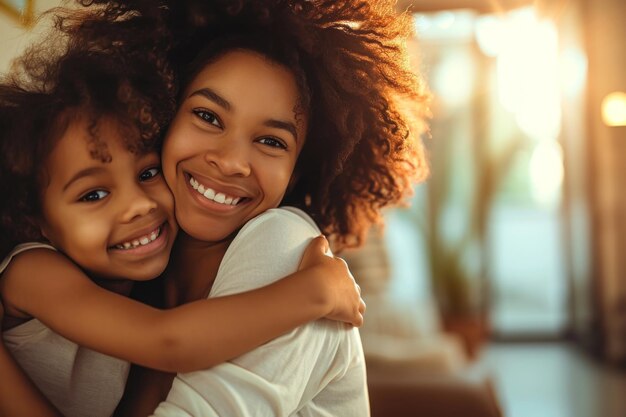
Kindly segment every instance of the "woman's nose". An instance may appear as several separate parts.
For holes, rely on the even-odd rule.
[[[219,169],[222,174],[226,176],[240,176],[244,177],[249,175],[251,171],[249,154],[249,150],[245,144],[241,144],[242,140],[233,139],[229,140],[224,138],[221,144],[210,150],[205,153],[205,159],[207,163]]]

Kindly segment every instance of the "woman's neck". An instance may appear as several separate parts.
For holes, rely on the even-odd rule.
[[[233,238],[217,242],[206,242],[197,240],[181,230],[176,240],[165,276],[166,299],[169,306],[178,305],[207,297],[213,284],[223,257]]]

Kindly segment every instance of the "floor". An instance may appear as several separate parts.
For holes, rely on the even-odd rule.
[[[528,344],[492,344],[482,354],[481,363],[489,369],[494,378],[502,405],[505,417],[626,417],[626,371],[603,366],[590,359],[576,348],[564,343]]]

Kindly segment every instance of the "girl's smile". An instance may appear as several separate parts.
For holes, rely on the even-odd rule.
[[[294,77],[288,69],[258,53],[246,50],[233,50],[217,57],[200,71],[185,91],[180,108],[169,129],[162,153],[165,178],[174,194],[177,220],[182,228],[195,239],[205,242],[219,242],[229,237],[248,221],[268,209],[279,205],[290,183],[298,155],[304,143],[306,128],[306,117],[297,113],[299,94]]]
[[[116,250],[123,251],[124,254],[141,255],[145,255],[155,251],[159,251],[166,245],[168,238],[167,223],[163,223],[155,228],[149,228],[147,233],[142,232],[137,234],[133,237],[116,244],[109,248],[112,250]]]
[[[98,122],[99,137],[104,141],[111,160],[105,162],[91,156],[87,134],[90,123],[83,117],[71,121],[66,131],[56,144],[46,162],[47,181],[42,196],[42,218],[40,222],[43,235],[54,245],[93,275],[102,278],[140,280],[151,279],[159,275],[166,267],[177,230],[177,226],[173,214],[173,199],[162,177],[158,153],[134,154],[128,150],[119,135],[120,130],[118,126],[105,117]]]

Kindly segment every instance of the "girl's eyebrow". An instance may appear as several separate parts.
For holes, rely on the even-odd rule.
[[[82,178],[94,175],[99,173],[103,171],[105,169],[101,167],[89,167],[78,172],[74,175],[71,178],[64,186],[62,190],[62,191],[66,191],[70,186],[73,183]]]
[[[198,96],[202,96],[228,111],[230,111],[232,107],[229,102],[214,91],[207,87],[195,91],[190,94],[189,97]],[[270,119],[264,123],[266,126],[285,130],[293,136],[296,141],[298,141],[296,125],[289,121],[285,121]]]

